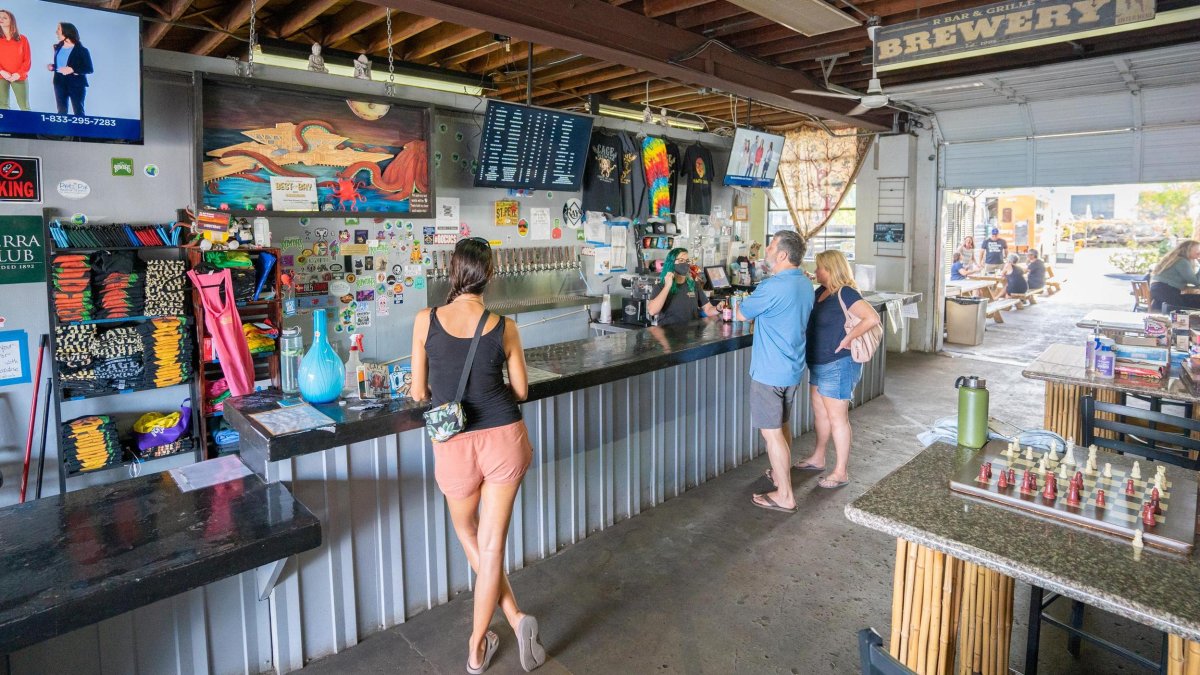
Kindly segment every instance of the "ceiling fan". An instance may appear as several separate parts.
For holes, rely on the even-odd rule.
[[[875,36],[879,26],[873,25],[868,25],[867,30],[871,43],[871,77],[865,94],[828,82],[828,76],[837,57],[828,62],[828,67],[823,67],[826,90],[816,90],[802,89],[794,90],[793,93],[801,94],[858,100],[859,104],[846,114],[852,116],[860,115],[869,111],[887,106],[891,102],[890,98],[883,90],[875,68]]]

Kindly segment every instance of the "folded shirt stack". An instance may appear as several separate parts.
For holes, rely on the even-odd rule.
[[[145,305],[145,289],[138,259],[133,251],[100,251],[94,255],[92,263],[93,284],[96,288],[97,318],[110,319],[139,316],[143,314]]]
[[[139,450],[135,453],[139,458],[144,459],[162,457],[191,451],[194,446],[192,439],[188,437],[184,437],[173,442],[157,446],[144,450]]]
[[[223,402],[231,396],[226,378],[222,378],[217,380],[209,382],[207,391],[205,393],[205,402],[206,414],[209,414],[223,411]]]
[[[218,454],[229,454],[239,451],[240,433],[234,429],[221,417],[215,426],[211,427],[209,432],[213,442],[216,447]]]
[[[250,354],[274,353],[276,347],[276,341],[279,335],[279,330],[268,322],[257,322],[253,323],[244,323],[242,327]]]
[[[55,327],[55,348],[54,356],[58,366],[63,399],[106,393],[110,392],[107,384],[96,380],[94,367],[95,356],[99,353],[99,344],[96,325],[68,325]]]
[[[143,386],[144,364],[144,346],[142,336],[137,326],[125,326],[99,331],[98,336],[98,347],[94,360],[96,378],[107,382],[108,386],[114,390],[139,388]]]
[[[143,343],[145,386],[164,387],[182,383],[190,379],[192,375],[194,352],[192,334],[185,319],[177,317],[161,317],[139,325]]]
[[[115,421],[109,415],[97,415],[77,418],[65,423],[62,428],[62,449],[63,461],[70,474],[96,470],[111,466],[119,465],[123,459],[123,449],[119,439]]]
[[[61,322],[70,322],[93,320],[95,311],[91,288],[91,266],[88,256],[80,254],[58,254],[51,259],[53,292],[57,318]]]
[[[181,260],[150,260],[146,262],[145,281],[145,316],[176,316],[184,314],[186,298],[186,269],[185,262]]]

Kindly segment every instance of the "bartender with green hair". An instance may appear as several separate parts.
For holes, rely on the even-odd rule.
[[[693,278],[690,257],[686,248],[675,248],[670,251],[665,260],[660,281],[655,285],[647,308],[650,316],[657,316],[657,326],[669,326],[687,323],[695,319],[719,316],[721,309],[712,305],[707,296]]]

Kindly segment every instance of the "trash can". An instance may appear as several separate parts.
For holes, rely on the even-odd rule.
[[[950,343],[974,346],[983,343],[986,318],[986,300],[979,298],[947,298],[945,317],[947,337],[946,341]]]

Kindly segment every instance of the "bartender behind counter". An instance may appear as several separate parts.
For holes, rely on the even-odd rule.
[[[697,318],[718,316],[720,312],[719,308],[712,305],[704,292],[692,277],[690,258],[687,250],[683,248],[671,249],[666,257],[661,280],[654,288],[647,308],[650,315],[657,316],[657,326],[668,326],[686,323]]]

